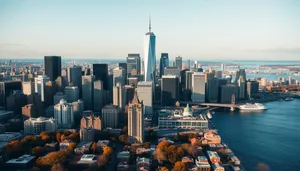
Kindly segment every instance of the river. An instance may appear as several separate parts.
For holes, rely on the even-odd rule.
[[[296,99],[293,101],[282,101],[270,102],[263,104],[268,107],[268,109],[257,113],[253,112],[247,112],[247,113],[238,111],[234,112],[216,112],[213,116],[213,121],[218,129],[223,141],[228,144],[233,151],[241,160],[243,164],[248,171],[256,170],[257,165],[260,163],[266,164],[271,171],[289,171],[300,170],[300,99]]]

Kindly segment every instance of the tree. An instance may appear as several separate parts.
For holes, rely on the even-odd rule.
[[[56,133],[56,140],[59,144],[61,141],[61,134],[58,130]]]
[[[128,144],[128,135],[120,135],[119,137],[119,141],[125,144]]]
[[[51,171],[67,171],[67,170],[62,163],[59,162],[59,163],[52,164],[54,165],[51,167]]]
[[[97,143],[95,142],[94,141],[91,147],[91,151],[94,155],[96,153],[97,149]]]
[[[70,150],[74,150],[76,148],[77,144],[78,143],[72,142],[70,143],[69,144],[68,149]]]
[[[159,170],[162,171],[168,171],[170,170],[166,167],[163,167]]]
[[[109,156],[113,153],[113,149],[111,147],[107,146],[103,148],[103,155],[105,155]]]
[[[188,170],[187,164],[180,161],[177,161],[175,164],[173,169],[171,170],[174,171],[184,171]]]
[[[77,131],[73,133],[68,135],[66,139],[73,140],[71,141],[79,142],[80,138],[79,131],[78,133]]]
[[[18,156],[22,155],[22,145],[20,141],[18,140],[14,140],[10,142],[5,145],[4,148],[5,153],[10,157],[14,158],[15,157],[20,157]]]
[[[38,147],[34,147],[32,150],[32,154],[35,156],[39,157],[43,156],[43,155],[45,151],[43,147],[37,146]]]

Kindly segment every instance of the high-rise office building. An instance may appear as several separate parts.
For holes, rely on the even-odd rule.
[[[131,85],[125,85],[124,88],[125,88],[126,96],[126,102],[125,103],[126,105],[132,101],[134,96],[135,91],[135,87]]]
[[[181,70],[182,68],[182,58],[183,57],[179,56],[175,58],[175,66],[179,69]]]
[[[95,129],[91,128],[81,128],[80,131],[80,141],[83,142],[93,142],[95,139],[95,133],[96,135],[95,131],[96,133]]]
[[[55,82],[53,81],[47,81],[45,84],[45,99],[44,101],[47,107],[54,104],[53,101],[54,103],[54,96],[57,92],[57,86]]]
[[[16,90],[15,92],[8,97],[7,96],[6,103],[7,101],[6,106],[6,110],[11,111],[13,111],[15,115],[20,115],[22,112],[22,107],[27,104],[27,99],[25,95],[23,94],[22,90]]]
[[[45,74],[46,75],[48,76],[51,81],[52,81],[56,80],[58,76],[61,76],[61,57],[59,56],[45,56],[44,58]]]
[[[186,74],[186,78],[185,76],[186,80],[186,84],[185,88],[188,90],[192,91],[192,76],[194,72],[192,71],[187,71]]]
[[[94,111],[97,112],[101,112],[102,108],[106,103],[106,90],[103,90],[103,82],[99,80],[98,80],[94,82],[94,88],[93,92],[94,96]]]
[[[94,89],[94,85],[95,77],[94,75],[89,75],[87,76],[82,76],[82,99],[84,102],[84,106],[85,110],[92,110],[93,108],[93,103],[94,95],[93,93]]]
[[[187,69],[190,70],[191,69],[190,65],[191,65],[190,59],[188,59],[187,62]]]
[[[249,98],[253,98],[253,97],[258,95],[259,91],[259,83],[256,81],[248,81],[247,84],[247,93]]]
[[[164,75],[162,76],[161,85],[161,104],[164,106],[174,106],[176,101],[180,100],[179,99],[179,79],[177,76],[173,75]]]
[[[239,88],[236,85],[232,84],[227,84],[229,85],[225,85],[221,86],[220,99],[220,103],[227,104],[231,104],[233,99],[233,94],[234,96],[235,103],[237,101],[238,93]]]
[[[222,63],[220,69],[221,67],[221,71],[225,71],[225,64]]]
[[[118,63],[118,67],[123,68],[125,71],[125,81],[127,78],[127,72],[128,74],[127,67],[127,63]]]
[[[64,92],[64,90],[67,84],[65,77],[61,76],[58,76],[56,80],[55,79],[56,88],[58,92]]]
[[[128,109],[128,135],[130,139],[131,142],[143,142],[144,140],[144,118],[143,107],[143,103],[140,103],[138,99],[136,92],[133,100],[132,103],[129,104]]]
[[[119,83],[117,83],[117,85],[113,87],[113,104],[120,107],[122,109],[124,109],[126,104],[126,93],[124,87],[124,86]]]
[[[56,120],[52,118],[48,118],[40,117],[38,118],[30,118],[24,121],[24,133],[29,134],[39,134],[44,131],[50,132],[55,131],[56,131],[57,126],[56,124]]]
[[[179,79],[180,77],[180,71],[182,70],[176,67],[165,67],[164,74],[165,75],[176,75]]]
[[[164,71],[166,67],[169,67],[169,57],[168,53],[161,53],[160,64],[160,76],[161,78],[163,74],[164,76]]]
[[[138,82],[137,89],[136,88],[137,95],[139,100],[143,102],[144,112],[144,114],[152,114],[153,112],[153,91],[154,89],[152,80],[147,82]]]
[[[101,128],[117,128],[118,126],[119,119],[120,109],[118,106],[112,105],[107,105],[102,108],[102,115],[101,120],[102,118],[103,127]]]
[[[95,76],[94,80],[101,80],[103,82],[103,86],[104,90],[108,90],[108,65],[106,64],[93,64],[93,75]]]
[[[59,103],[62,99],[66,99],[68,97],[66,95],[61,92],[57,92],[53,97],[53,104],[55,105]]]
[[[37,110],[36,112],[38,116],[44,116],[45,112],[45,108],[44,104],[41,100],[41,96],[36,93],[34,93],[30,95],[27,95],[27,104],[34,104]]]
[[[145,81],[154,81],[155,77],[156,61],[156,37],[154,33],[152,32],[151,31],[151,18],[149,21],[149,31],[145,34],[144,43],[144,71]]]
[[[83,100],[80,99],[74,102],[72,102],[73,108],[73,113],[75,121],[79,120],[81,117],[84,110],[84,104]]]
[[[132,78],[128,78],[128,85],[131,85],[136,88],[137,87],[138,79],[137,77],[130,77]]]
[[[6,101],[7,97],[11,96],[10,95],[14,93],[14,91],[18,90],[22,90],[22,82],[20,81],[3,81],[5,82],[0,82],[0,106],[6,108]]]
[[[126,57],[127,63],[127,75],[129,76],[133,74],[131,73],[135,71],[132,70],[135,70],[136,74],[140,74],[141,67],[141,63],[140,54],[128,54],[127,59]]]
[[[60,128],[70,128],[72,127],[74,123],[74,119],[73,106],[71,103],[67,103],[67,101],[63,99],[59,102],[59,103],[54,106],[54,117],[57,123],[57,127]]]
[[[75,66],[71,67],[68,67],[67,70],[67,75],[68,85],[73,86],[77,86],[79,90],[79,97],[83,97],[81,95],[82,79],[82,67],[80,66]]]
[[[205,102],[206,83],[205,82],[205,74],[198,72],[194,72],[196,73],[192,74],[192,101],[195,102]]]
[[[215,71],[213,70],[209,71],[211,72],[206,72],[205,75],[206,87],[205,91],[206,89],[205,96],[205,101],[210,103],[214,103],[218,102],[218,96],[219,96],[218,92],[219,88],[218,84],[219,82],[218,83],[218,78],[215,77]]]
[[[247,97],[247,85],[246,74],[245,69],[240,69],[240,67],[236,73],[236,76],[235,83],[239,88],[238,99],[241,100],[246,99]]]
[[[79,98],[79,88],[76,86],[66,86],[65,89],[64,93],[65,92],[67,102],[71,103],[78,100]]]
[[[34,82],[30,82],[32,81],[28,82],[22,82],[22,89],[24,94],[27,95],[33,94],[35,91],[35,86]]]
[[[122,67],[116,67],[113,71],[113,85],[115,86],[118,81],[119,83],[120,81],[121,85],[126,85],[126,79],[127,81],[126,74],[126,70]]]
[[[44,103],[45,99],[45,86],[46,82],[50,81],[50,77],[49,77],[45,75],[39,75],[39,76],[35,78],[35,92],[39,94],[40,96],[41,94],[41,101],[43,101]]]

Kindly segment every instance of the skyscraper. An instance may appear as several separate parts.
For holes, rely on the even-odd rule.
[[[140,74],[141,66],[140,67],[141,63],[140,54],[128,54],[127,59],[126,57],[127,63],[127,74],[128,76],[132,75],[132,71],[135,70],[137,74]]]
[[[123,68],[125,71],[125,81],[127,78],[127,72],[128,74],[127,67],[127,63],[118,63],[118,67]]]
[[[133,100],[132,103],[129,104],[128,109],[128,135],[131,142],[143,142],[144,138],[144,118],[143,107],[143,103],[140,103],[138,99],[136,92]]]
[[[178,99],[179,101],[179,79],[177,76],[173,75],[164,75],[162,76],[161,87],[161,104],[164,106],[174,106],[175,103]]]
[[[73,105],[71,103],[67,103],[67,101],[63,99],[60,102],[54,106],[54,117],[57,122],[57,127],[60,128],[71,128],[73,126],[74,122]]]
[[[151,19],[149,19],[149,31],[145,34],[144,43],[144,69],[145,81],[154,81],[155,79],[156,58],[156,37],[154,33],[152,32],[151,31]]]
[[[216,71],[212,70],[209,72],[205,73],[206,88],[205,97],[206,100],[205,101],[210,103],[214,103],[218,102],[218,95],[219,97],[218,92],[219,88],[218,83],[219,83],[218,78],[215,77],[215,72]]]
[[[153,82],[151,81],[147,81],[149,82],[138,82],[136,91],[137,93],[138,99],[143,102],[144,110],[144,114],[152,114],[153,112]]]
[[[102,108],[102,118],[103,128],[109,128],[107,127],[113,128],[117,128],[118,126],[119,120],[120,108],[118,106],[112,105],[107,105]]]
[[[192,76],[194,72],[192,71],[187,71],[186,74],[186,87],[184,87],[188,90],[192,91]]]
[[[66,86],[65,89],[66,100],[70,103],[71,103],[78,100],[79,98],[79,88],[76,86]]]
[[[108,65],[106,64],[93,64],[93,75],[96,77],[93,79],[97,80],[101,80],[103,82],[103,86],[104,90],[108,90]]]
[[[205,76],[204,74],[199,72],[196,72],[192,74],[192,101],[195,102],[204,102],[205,100],[205,90],[206,86],[205,81]]]
[[[259,91],[259,83],[256,81],[248,81],[247,84],[247,93],[249,98],[253,98],[253,97],[258,95]]]
[[[12,94],[13,94],[15,90],[22,90],[22,83],[19,81],[7,81],[3,82],[0,82],[0,106],[5,107],[6,110],[7,97],[8,97]]]
[[[27,95],[33,94],[35,91],[35,87],[34,82],[22,82],[22,89],[24,94]]]
[[[45,56],[44,58],[45,74],[46,75],[50,78],[51,81],[57,80],[55,79],[59,76],[61,76],[61,57],[59,56]]]
[[[175,66],[179,69],[181,70],[182,68],[182,58],[183,57],[179,56],[175,58]]]
[[[168,53],[161,53],[160,64],[160,76],[161,78],[163,74],[164,76],[164,71],[165,67],[168,67],[169,65],[169,58]]]
[[[73,86],[77,86],[79,90],[79,97],[82,97],[81,93],[82,81],[82,70],[81,66],[75,66],[71,67],[68,67],[67,69],[67,73],[68,85]]]
[[[40,96],[41,94],[41,101],[43,101],[44,103],[45,99],[45,86],[46,82],[50,81],[50,78],[48,76],[44,75],[39,75],[39,76],[35,78],[35,92],[39,94]]]
[[[93,102],[94,98],[93,94],[95,77],[94,75],[88,75],[86,76],[82,76],[82,99],[84,102],[84,106],[85,110],[92,110],[93,108]]]
[[[126,103],[126,94],[125,89],[123,85],[119,83],[117,83],[117,85],[113,87],[113,104],[120,107],[122,110],[125,107]]]
[[[113,71],[113,85],[115,86],[118,81],[119,83],[120,81],[121,85],[125,85],[126,83],[126,79],[127,81],[126,76],[126,70],[122,67],[116,67]]]
[[[247,95],[247,90],[246,75],[245,69],[240,69],[240,67],[236,73],[236,76],[235,83],[238,87],[239,88],[238,99],[241,100],[246,99]]]
[[[98,80],[94,82],[94,88],[93,92],[94,96],[94,111],[97,112],[101,112],[102,108],[106,103],[106,98],[105,93],[106,95],[106,90],[103,90],[103,82],[99,80]]]

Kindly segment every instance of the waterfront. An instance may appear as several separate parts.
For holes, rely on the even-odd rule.
[[[300,139],[299,125],[300,115],[300,100],[297,99],[293,101],[280,101],[265,103],[269,110],[258,112],[217,112],[213,116],[213,121],[223,139],[240,159],[248,171],[255,170],[258,163],[264,163],[269,166],[271,171],[282,170],[299,170],[300,164],[299,165],[300,151],[299,145]]]

